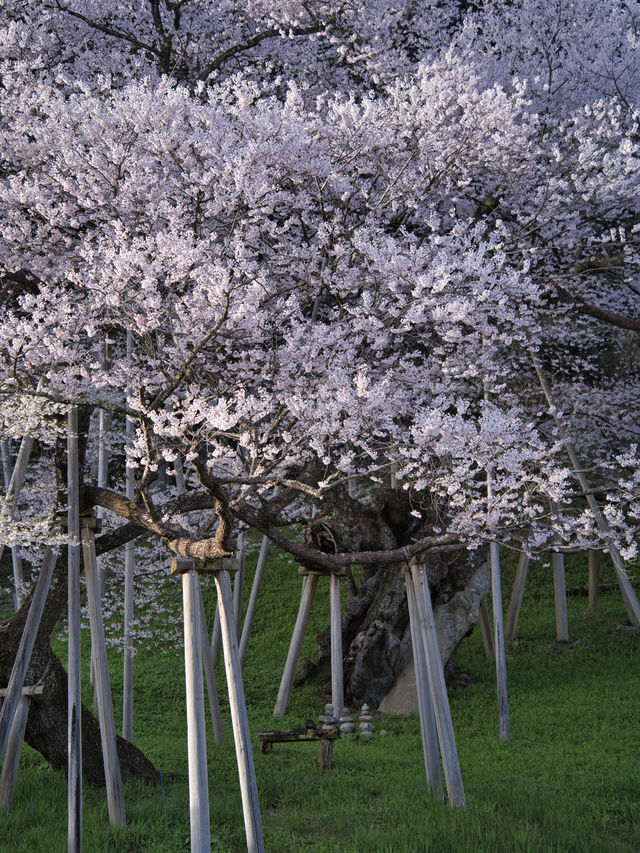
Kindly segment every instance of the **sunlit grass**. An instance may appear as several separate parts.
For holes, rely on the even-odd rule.
[[[463,686],[449,693],[468,807],[452,810],[427,791],[417,717],[375,717],[376,733],[370,741],[342,739],[335,745],[333,770],[322,775],[317,771],[314,745],[280,744],[268,755],[254,752],[267,850],[370,853],[537,851],[637,851],[640,847],[640,777],[637,745],[640,741],[639,632],[628,630],[620,595],[615,590],[602,596],[597,615],[589,613],[585,596],[569,597],[570,644],[556,643],[551,572],[542,566],[532,570],[521,612],[517,644],[507,650],[512,739],[506,743],[498,742],[493,663],[485,658],[478,631],[463,643],[458,657]],[[163,788],[136,783],[125,785],[127,828],[109,829],[104,791],[85,786],[84,844],[87,851],[188,851],[189,823],[182,649],[178,646],[160,653],[140,651],[135,660],[134,739],[163,773]],[[272,712],[298,603],[300,580],[292,562],[272,556],[262,591],[245,669],[245,684],[252,734],[264,728],[288,728],[322,712],[324,700],[310,687],[295,693],[285,718],[274,722]],[[25,748],[13,808],[0,817],[0,851],[66,851],[66,787],[64,778],[44,765],[38,755]],[[225,727],[225,744],[216,748],[210,736],[209,751],[212,848],[220,853],[245,850],[243,819],[222,666],[217,670]],[[325,626],[328,616],[328,592],[321,580],[304,651],[313,651],[315,634]],[[121,662],[118,653],[111,652],[116,723],[120,718]],[[587,584],[584,560],[568,558],[567,581],[570,586]],[[505,607],[508,603],[513,568],[505,567]],[[213,617],[214,592],[205,591],[208,614]],[[84,678],[85,698],[91,700],[89,677]],[[603,566],[603,582],[610,581],[610,567]]]

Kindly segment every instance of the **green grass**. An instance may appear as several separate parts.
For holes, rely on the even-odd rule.
[[[507,649],[512,738],[507,744],[498,742],[494,664],[485,658],[478,631],[464,642],[459,654],[460,686],[449,694],[468,806],[452,810],[427,791],[417,717],[376,716],[376,733],[370,741],[343,739],[335,745],[333,770],[319,775],[313,745],[278,744],[270,755],[254,752],[267,851],[382,853],[533,851],[637,851],[640,847],[640,677],[638,673],[639,633],[628,629],[619,593],[603,594],[597,615],[589,614],[585,597],[569,597],[570,644],[556,644],[551,570],[540,566],[531,571],[520,617],[518,644]],[[164,789],[138,783],[125,785],[128,827],[116,830],[109,827],[104,792],[84,786],[84,849],[91,852],[150,851],[161,853],[190,849],[182,648],[176,647],[160,653],[140,651],[135,658],[134,739],[163,773]],[[272,556],[262,591],[245,669],[245,689],[252,733],[265,728],[288,728],[322,712],[323,700],[309,687],[294,694],[286,717],[276,723],[271,715],[298,605],[300,582],[292,562]],[[0,816],[0,851],[66,851],[66,785],[63,776],[50,770],[35,753],[25,747],[13,808]],[[225,744],[209,744],[212,850],[224,853],[246,849],[228,704],[222,697]],[[315,634],[325,626],[328,615],[328,585],[321,581],[303,653],[313,651]],[[567,584],[586,584],[584,559],[568,558]],[[120,716],[121,664],[117,654],[111,653],[116,721]],[[503,596],[507,606],[514,567],[507,563]],[[213,590],[206,589],[206,607],[212,616],[214,604]],[[218,667],[219,690],[224,693],[224,671]],[[611,567],[604,565],[603,582],[611,580]],[[90,702],[89,682],[84,678],[86,697]]]

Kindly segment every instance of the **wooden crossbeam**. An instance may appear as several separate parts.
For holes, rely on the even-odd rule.
[[[40,684],[41,685],[23,686],[21,693],[22,696],[37,696],[46,697],[46,689],[44,685]],[[7,694],[9,688],[5,687],[0,689],[0,698],[4,698]]]

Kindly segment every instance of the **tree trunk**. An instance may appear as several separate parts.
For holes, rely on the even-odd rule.
[[[25,738],[26,742],[40,753],[55,770],[67,770],[67,675],[62,664],[51,649],[49,640],[66,602],[66,549],[63,549],[55,567],[52,583],[46,603],[27,676],[27,684],[45,684],[45,695],[31,698]],[[88,782],[98,785],[105,785],[99,724],[90,711],[82,706],[83,774]],[[30,597],[15,615],[0,624],[0,684],[7,685],[30,604]],[[118,736],[117,743],[122,779],[140,778],[153,782],[159,782],[159,773],[139,749]]]
[[[362,572],[358,583],[351,578],[350,596],[343,611],[344,685],[346,704],[360,706],[363,702],[378,705],[411,659],[409,619],[404,578],[397,565]],[[447,678],[455,671],[455,654],[461,639],[471,631],[478,618],[478,608],[487,584],[480,569],[481,557],[462,551],[427,555],[427,569]],[[310,527],[310,539],[325,550],[329,544],[340,551],[376,550],[401,546],[412,540],[412,519],[405,496],[389,491],[381,508],[359,503],[341,493],[330,518],[326,515]],[[295,683],[318,682],[328,696],[331,675],[330,632],[329,627],[318,636],[318,650],[303,663]]]

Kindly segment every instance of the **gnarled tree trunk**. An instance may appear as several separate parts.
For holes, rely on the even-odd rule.
[[[345,703],[359,706],[365,702],[378,705],[411,660],[408,612],[404,576],[396,564],[362,571],[358,582],[351,576],[349,584],[351,593],[343,612],[342,622],[344,657]],[[454,674],[456,650],[462,638],[470,632],[477,621],[480,602],[488,587],[488,576],[479,555],[460,550],[455,552],[425,555],[446,676]],[[406,498],[391,490],[377,509],[340,494],[332,514],[314,522],[310,531],[310,538],[321,547],[333,546],[340,551],[352,551],[393,549],[411,542],[413,521]],[[312,681],[322,684],[328,696],[331,673],[330,632],[328,628],[318,636],[318,650],[302,664],[296,683]]]

